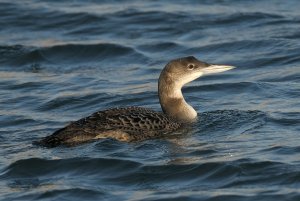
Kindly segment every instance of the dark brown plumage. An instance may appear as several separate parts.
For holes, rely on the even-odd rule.
[[[40,141],[34,143],[36,144],[48,147],[53,147],[61,145],[65,145],[70,146],[97,139],[104,138],[113,138],[122,141],[135,141],[157,137],[170,133],[180,128],[182,124],[167,116],[162,113],[154,111],[150,109],[138,107],[128,107],[124,108],[115,108],[97,112],[87,117],[71,123],[67,126],[58,130],[51,135],[46,137]]]

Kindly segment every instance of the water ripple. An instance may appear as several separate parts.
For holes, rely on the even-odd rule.
[[[299,85],[300,76],[299,37],[299,1],[294,0],[282,2],[275,0],[272,4],[265,0],[255,2],[226,0],[144,1],[131,0],[121,1],[65,1],[35,0],[17,1],[1,0],[0,5],[0,140],[0,200],[196,200],[281,200],[296,201],[300,200],[299,186],[300,182],[299,143],[300,120]],[[232,65],[238,67],[231,71],[204,77],[182,88],[186,102],[193,106],[199,114],[197,122],[189,127],[160,139],[155,139],[134,143],[126,143],[105,139],[74,147],[51,149],[33,146],[32,141],[39,139],[74,121],[100,110],[122,106],[142,106],[161,111],[157,94],[157,79],[162,68],[172,59],[192,55],[207,62]]]

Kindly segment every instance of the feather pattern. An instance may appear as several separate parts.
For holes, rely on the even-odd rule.
[[[84,142],[101,138],[113,138],[122,141],[135,141],[158,137],[168,133],[170,133],[180,128],[182,124],[160,112],[157,112],[147,108],[137,107],[126,107],[122,108],[115,108],[97,112],[89,116],[73,122],[49,136],[36,143],[37,144],[49,147],[54,147],[60,145],[75,145]]]

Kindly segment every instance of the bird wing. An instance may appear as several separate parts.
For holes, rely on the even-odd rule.
[[[34,144],[50,147],[58,146],[62,144],[73,145],[99,138],[107,136],[117,136],[129,141],[147,139],[160,136],[164,134],[169,133],[181,127],[181,124],[175,121],[162,113],[156,112],[147,108],[135,107],[128,107],[126,108],[117,108],[100,111],[79,120],[71,123],[65,127],[56,131],[51,135],[46,137],[40,141],[39,141]]]
[[[88,128],[94,131],[97,130],[101,131],[106,130],[121,130],[128,133],[145,132],[149,132],[153,131],[155,132],[164,131],[166,132],[176,130],[182,125],[171,118],[162,113],[151,110],[152,109],[137,107],[126,107],[124,108],[115,108],[97,112],[87,117],[72,123],[83,128]]]

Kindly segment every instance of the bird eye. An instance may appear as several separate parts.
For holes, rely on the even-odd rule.
[[[188,64],[187,68],[190,70],[193,70],[195,66],[193,65],[195,64]]]

